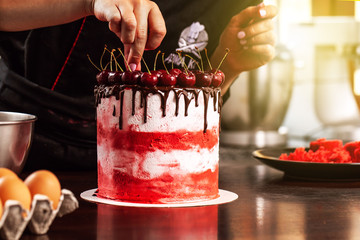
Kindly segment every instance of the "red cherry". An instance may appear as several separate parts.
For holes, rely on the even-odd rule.
[[[216,87],[220,86],[225,80],[225,75],[221,70],[217,70],[217,72],[214,68],[211,72],[215,73],[214,74],[213,79],[211,86]]]
[[[213,78],[214,74],[210,72],[201,72],[199,71],[195,74],[196,78],[196,86],[201,87],[209,87],[211,85]]]
[[[158,78],[165,72],[167,71],[163,70],[153,70],[152,69],[151,74],[155,74]]]
[[[100,84],[106,84],[108,83],[108,79],[109,71],[107,70],[103,70],[96,75],[96,79],[99,85]]]
[[[160,74],[164,74],[168,72],[164,69],[159,69],[158,72],[159,70]]]
[[[222,78],[221,75],[215,74],[213,74],[212,83],[211,81],[211,86],[215,87],[219,87],[220,86],[222,82]]]
[[[168,73],[175,75],[175,77],[178,77],[179,74],[183,72],[179,69],[172,69],[168,71],[170,72]]]
[[[128,84],[128,82],[131,82],[131,76],[132,72],[128,71],[125,71],[122,75],[122,81],[124,84]]]
[[[108,78],[108,82],[113,84],[116,83],[120,83],[121,85],[122,81],[122,78],[123,72],[117,71],[115,72],[109,72]]]
[[[129,72],[131,71],[127,71],[123,73],[122,77],[122,81],[124,84],[133,85],[138,84],[140,82],[141,76],[142,73],[139,71],[135,71]]]
[[[177,79],[178,78],[174,75],[166,72],[162,74],[159,78],[159,85],[166,86],[172,86],[176,85]]]
[[[156,74],[151,74],[147,72],[144,72],[141,76],[141,83],[145,86],[151,87],[156,86],[156,85],[158,82],[158,78]]]
[[[131,75],[131,80],[132,84],[139,84],[141,80],[142,72],[140,71],[133,71]]]
[[[178,75],[177,80],[178,84],[181,86],[186,87],[190,87],[194,86],[196,82],[196,78],[194,74],[193,73],[188,71],[187,73],[183,72]]]

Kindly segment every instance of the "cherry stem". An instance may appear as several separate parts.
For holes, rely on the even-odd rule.
[[[226,58],[230,51],[229,48],[226,48],[225,52],[226,50],[226,52],[224,56],[218,66],[215,72],[215,75],[217,73],[220,68],[220,66],[221,66],[223,62]]]
[[[172,69],[174,69],[174,56],[176,55],[172,55],[171,64]]]
[[[158,55],[162,52],[159,50],[156,55],[155,57],[154,66],[154,71],[156,71],[156,66]]]
[[[200,69],[203,73],[204,71],[204,67],[201,53],[198,47],[195,47],[199,55],[201,64],[201,69]]]
[[[187,54],[185,56],[189,57],[189,58],[195,62],[200,71],[202,70],[199,64],[194,58]]]
[[[151,75],[151,73],[142,55],[142,59],[147,70],[150,75]]]
[[[110,62],[109,62],[105,65],[105,69],[107,69],[108,65],[109,67]]]
[[[167,73],[168,75],[169,73],[169,72],[166,66],[164,59],[164,53],[162,53],[162,59],[163,65]]]
[[[116,71],[118,71],[118,68],[120,68],[120,71],[123,72],[123,70],[119,63],[118,63],[116,59],[118,58],[116,56],[115,58],[114,51],[116,51],[114,48],[111,52],[112,55],[115,62]]]
[[[87,55],[88,59],[93,66],[100,72],[102,71],[99,67],[95,65],[93,61],[91,59],[88,53]]]
[[[102,70],[104,70],[103,63],[103,58],[106,51],[108,51],[107,46],[106,44],[103,51],[103,52],[100,59],[100,66]]]
[[[182,62],[182,64],[184,67],[186,75],[188,75],[188,71],[187,66],[182,56],[181,57],[181,52],[179,51],[177,51],[179,57],[181,62]]]
[[[113,66],[112,68],[113,64],[113,55],[111,51],[110,58],[110,70],[112,73],[113,70]]]
[[[210,68],[212,71],[212,66],[209,59],[207,52],[207,49],[206,48],[204,49],[207,60]]]
[[[131,73],[133,71],[131,70],[127,61],[123,53],[119,47],[118,49],[124,60],[126,64],[127,68]]]

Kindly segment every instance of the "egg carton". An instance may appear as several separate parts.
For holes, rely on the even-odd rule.
[[[61,217],[72,212],[80,206],[74,194],[70,190],[62,189],[60,199],[56,210],[52,210],[52,201],[47,196],[39,194],[34,195],[31,205],[31,209],[30,211],[23,209],[18,201],[12,200],[6,201],[0,221],[0,238],[8,240],[16,240],[20,238],[27,227],[31,233],[39,235],[46,234],[56,216]]]

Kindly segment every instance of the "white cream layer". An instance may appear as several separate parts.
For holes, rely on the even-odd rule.
[[[219,127],[219,121],[220,115],[218,111],[218,105],[216,102],[216,110],[214,110],[214,99],[209,95],[207,110],[207,116],[204,118],[204,97],[203,92],[199,92],[198,102],[198,106],[195,106],[195,99],[192,99],[188,107],[188,116],[185,116],[185,109],[184,96],[181,96],[179,100],[179,105],[178,116],[175,116],[176,108],[176,100],[174,91],[170,91],[166,104],[166,115],[164,118],[161,106],[161,97],[157,94],[148,94],[147,111],[147,122],[144,124],[144,108],[140,107],[141,97],[140,91],[136,93],[135,102],[135,115],[132,115],[132,89],[125,89],[124,95],[123,116],[123,123],[122,130],[128,130],[130,126],[136,126],[136,129],[132,129],[133,131],[146,132],[174,132],[184,128],[187,131],[199,131],[204,130],[204,120],[207,120],[207,129],[211,129],[214,127]],[[97,107],[97,117],[103,121],[104,126],[115,127],[119,128],[120,106],[120,100],[116,100],[115,95],[108,98],[102,98],[100,103]],[[111,115],[114,110],[115,105],[115,116],[111,118],[101,118],[102,115]]]
[[[149,152],[145,155],[136,153],[136,152],[124,150],[114,150],[110,151],[104,146],[98,146],[98,155],[99,159],[107,159],[105,161],[100,162],[101,167],[106,176],[111,178],[114,168],[133,177],[141,179],[152,179],[160,176],[164,174],[167,174],[174,177],[187,175],[190,174],[197,174],[205,172],[209,170],[213,172],[217,169],[219,157],[219,146],[217,145],[210,149],[199,149],[195,148],[192,150],[182,151],[184,150],[175,150],[164,153],[163,151],[159,150],[153,152]]]

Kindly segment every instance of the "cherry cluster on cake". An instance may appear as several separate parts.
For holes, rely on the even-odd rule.
[[[132,85],[138,85],[148,87],[164,86],[171,87],[211,87],[215,88],[220,86],[225,80],[225,74],[219,69],[229,50],[227,49],[224,57],[219,65],[216,69],[212,69],[209,59],[207,57],[210,70],[206,71],[203,67],[203,63],[201,58],[201,66],[193,59],[199,68],[195,70],[190,70],[186,65],[181,55],[178,51],[179,56],[182,61],[184,68],[182,69],[177,68],[167,69],[164,63],[164,53],[162,56],[164,69],[156,69],[156,60],[160,52],[158,52],[155,59],[154,70],[150,70],[144,60],[143,61],[147,71],[131,71],[125,58],[120,49],[118,50],[123,57],[128,70],[124,71],[118,63],[117,58],[114,54],[115,50],[110,51],[105,46],[104,52],[108,51],[111,57],[109,62],[104,68],[102,65],[102,58],[100,62],[101,68],[97,67],[89,58],[90,62],[100,71],[96,76],[97,83],[100,85],[111,85],[115,84]],[[188,54],[187,56],[191,58]]]

